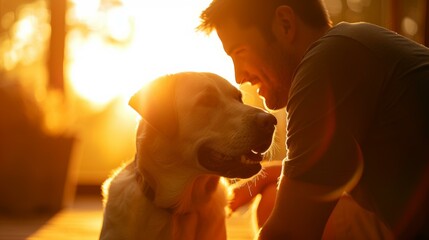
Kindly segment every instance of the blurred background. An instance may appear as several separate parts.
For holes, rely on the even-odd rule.
[[[159,0],[155,1],[123,0],[0,0],[0,193],[0,212],[25,212],[56,211],[73,200],[76,190],[90,188],[98,190],[101,183],[108,177],[112,170],[133,157],[135,149],[135,132],[137,115],[127,104],[129,97],[146,82],[164,74],[182,71],[209,71],[219,74],[235,84],[232,62],[224,53],[220,42],[215,35],[208,36],[195,31],[201,11],[209,5],[210,0]],[[366,21],[386,27],[427,46],[429,42],[429,5],[426,0],[324,0],[335,24],[341,21]],[[284,110],[275,113],[279,123],[273,159],[281,159],[285,156],[284,143]],[[264,107],[252,87],[245,85],[240,87],[245,93],[245,102],[260,107]]]

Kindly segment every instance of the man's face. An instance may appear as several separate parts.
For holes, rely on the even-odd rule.
[[[224,25],[216,27],[217,33],[223,44],[224,50],[233,60],[235,71],[236,82],[240,84],[247,82],[258,87],[258,93],[265,101],[265,105],[271,109],[279,109],[285,107],[287,103],[289,90],[293,73],[297,64],[288,56],[287,48],[275,37],[272,41],[263,36],[260,30],[254,27],[243,28],[233,21],[225,21]]]

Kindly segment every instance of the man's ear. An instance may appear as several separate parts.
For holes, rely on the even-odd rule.
[[[284,40],[288,42],[288,43],[292,43],[295,37],[296,29],[296,16],[294,11],[291,7],[284,5],[277,7],[276,11],[275,9],[275,14],[273,24],[273,30],[275,35],[277,35],[278,39]]]
[[[151,82],[131,97],[129,104],[148,124],[164,135],[169,137],[173,137],[177,134],[178,128],[178,120],[175,100],[176,78],[170,74],[159,78]]]

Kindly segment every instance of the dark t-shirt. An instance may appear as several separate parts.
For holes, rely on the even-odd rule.
[[[309,48],[295,74],[290,92],[287,107],[288,118],[287,137],[288,152],[284,172],[288,177],[314,183],[335,186],[344,189],[357,184],[370,195],[375,206],[384,220],[393,227],[408,213],[412,210],[422,211],[422,206],[429,206],[427,202],[429,179],[429,49],[386,29],[366,23],[340,23],[334,27],[323,37],[317,41]]]

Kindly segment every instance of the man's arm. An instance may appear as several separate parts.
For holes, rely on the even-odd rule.
[[[270,217],[260,231],[258,239],[263,240],[290,239],[321,239],[326,223],[338,199],[323,200],[322,196],[331,192],[335,189],[329,187],[311,184],[291,179],[283,175],[279,188],[274,209]]]
[[[279,179],[282,167],[282,161],[278,160],[271,161],[262,163],[263,170],[255,178],[245,179],[247,180],[242,180],[237,183],[231,185],[230,187],[233,191],[233,198],[229,201],[229,206],[233,212],[238,208],[250,202],[253,198],[259,194],[263,193],[264,189],[271,186],[277,186]],[[273,198],[274,200],[275,196],[274,194]]]

